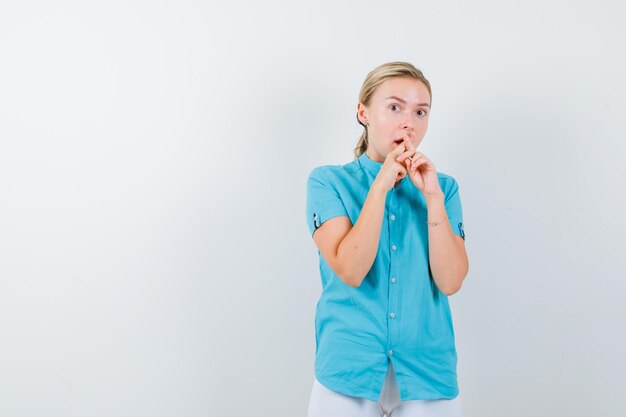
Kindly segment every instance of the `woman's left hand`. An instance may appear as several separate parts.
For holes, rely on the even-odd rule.
[[[436,168],[433,162],[425,156],[422,152],[418,152],[406,135],[404,141],[407,150],[396,159],[407,167],[407,175],[416,188],[418,188],[425,195],[434,195],[443,194],[438,179]]]

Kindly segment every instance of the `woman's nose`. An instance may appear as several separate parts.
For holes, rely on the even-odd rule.
[[[412,128],[413,126],[413,122],[410,114],[408,115],[405,113],[403,117],[402,124],[403,128]]]

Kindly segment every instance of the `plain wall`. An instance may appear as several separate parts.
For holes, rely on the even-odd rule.
[[[456,177],[462,202],[470,270],[461,290],[450,297],[458,352],[458,372],[464,416],[523,417],[537,416],[606,417],[626,414],[626,338],[624,332],[626,275],[624,243],[625,114],[624,3],[616,1],[336,2],[211,2],[145,1],[0,1],[0,417],[63,416],[305,416],[313,380],[315,306],[321,290],[316,249],[305,225],[306,176],[314,166],[347,163],[362,129],[355,118],[359,90],[367,73],[385,61],[406,60],[423,70],[433,87],[433,110],[421,149],[442,172]]]

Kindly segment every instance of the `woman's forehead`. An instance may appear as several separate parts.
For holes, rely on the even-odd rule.
[[[415,79],[404,77],[399,77],[386,80],[378,87],[374,95],[378,101],[398,100],[410,103],[429,103],[430,97],[427,87],[423,82]]]

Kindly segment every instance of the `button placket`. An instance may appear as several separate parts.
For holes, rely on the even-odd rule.
[[[388,309],[387,313],[388,335],[388,352],[389,356],[393,355],[394,349],[397,343],[399,330],[398,325],[397,311],[398,287],[397,283],[398,257],[399,248],[398,246],[400,229],[397,205],[397,192],[390,192],[388,216],[390,255],[390,260],[388,294]]]

